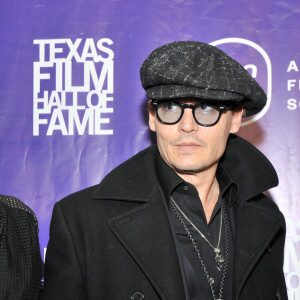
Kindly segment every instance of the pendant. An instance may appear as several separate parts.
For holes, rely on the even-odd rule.
[[[217,268],[220,272],[222,269],[222,264],[224,261],[224,257],[221,255],[220,255],[217,253],[215,257],[215,259],[217,266]]]
[[[215,259],[217,266],[217,268],[220,272],[222,268],[222,263],[224,262],[224,258],[223,256],[218,253],[220,253],[220,249],[219,248],[215,248],[214,251],[216,254]]]
[[[222,264],[224,261],[224,257],[222,255],[216,254],[215,259],[216,263],[218,263]]]

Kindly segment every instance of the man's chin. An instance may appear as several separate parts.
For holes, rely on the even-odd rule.
[[[208,169],[209,168],[205,165],[197,166],[193,165],[195,166],[174,166],[174,169],[177,173],[182,174],[195,174],[199,173]]]

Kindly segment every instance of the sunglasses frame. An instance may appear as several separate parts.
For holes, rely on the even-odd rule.
[[[155,100],[151,100],[152,107],[155,109],[156,115],[161,123],[169,125],[173,125],[179,122],[181,119],[184,113],[185,108],[189,108],[193,110],[192,111],[194,119],[198,125],[205,127],[209,127],[215,125],[219,120],[222,113],[233,108],[236,104],[227,105],[213,104],[208,104],[207,102],[203,102],[196,104],[189,104],[183,103],[179,101],[173,100],[175,101],[169,100],[163,100],[159,101]],[[158,113],[158,108],[159,104],[163,103],[167,103],[165,102],[170,102],[178,104],[181,108],[181,114],[177,121],[175,122],[166,122],[161,119]],[[216,109],[219,113],[219,115],[216,121],[210,124],[203,124],[198,121],[195,116],[195,110],[202,105],[207,105]]]

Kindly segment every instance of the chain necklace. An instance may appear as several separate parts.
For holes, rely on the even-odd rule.
[[[224,198],[222,202],[221,212],[221,216],[224,220],[224,239],[225,249],[224,266],[220,285],[219,298],[216,298],[214,286],[214,280],[209,274],[203,260],[197,245],[192,236],[184,221],[178,212],[182,212],[172,197],[170,197],[171,201],[171,205],[174,211],[176,216],[179,220],[187,234],[192,244],[197,256],[199,262],[200,262],[212,294],[213,300],[223,300],[222,298],[224,287],[227,271],[229,255],[229,249],[228,242],[229,244],[228,233],[228,224],[226,211]],[[208,242],[209,245],[211,243],[205,238]],[[197,228],[197,232],[201,232]],[[185,217],[186,218],[185,214],[181,214]],[[219,237],[220,240],[220,234]]]
[[[221,211],[220,226],[219,231],[218,242],[216,247],[214,247],[204,234],[199,230],[196,226],[186,215],[180,208],[172,197],[170,197],[172,202],[176,207],[177,209],[192,226],[208,244],[213,250],[216,255],[215,254],[215,259],[217,266],[217,268],[220,272],[222,268],[222,264],[224,263],[224,256],[220,254],[221,250],[220,249],[220,244],[222,231],[223,217],[223,206],[221,207]]]

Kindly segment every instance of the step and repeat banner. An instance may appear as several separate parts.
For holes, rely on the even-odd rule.
[[[40,230],[39,236],[43,258],[46,251],[51,214],[54,203],[69,194],[97,183],[112,169],[153,142],[156,138],[148,131],[146,98],[139,79],[139,70],[142,63],[152,50],[166,43],[178,40],[193,40],[211,43],[238,60],[262,86],[268,95],[268,101],[264,110],[253,118],[245,120],[239,134],[257,147],[273,162],[279,176],[280,185],[268,192],[286,216],[287,230],[284,269],[290,300],[300,299],[300,84],[300,5],[298,1],[255,1],[144,0],[40,1],[14,1],[2,0],[0,6],[0,193],[17,197],[29,206],[36,213]]]

